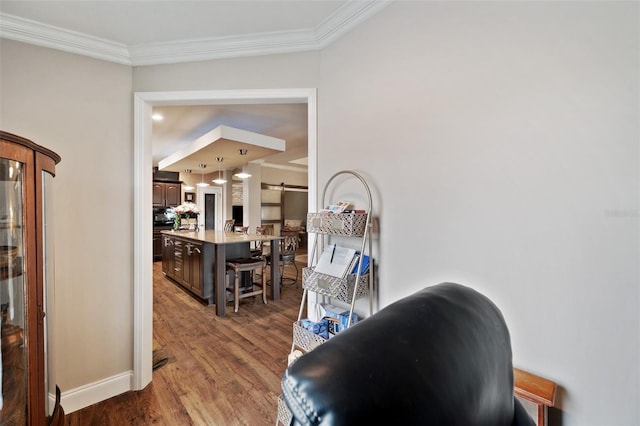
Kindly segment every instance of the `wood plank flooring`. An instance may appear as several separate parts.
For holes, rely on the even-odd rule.
[[[152,383],[140,391],[126,393],[67,415],[64,423],[69,426],[118,425],[275,425],[277,415],[277,397],[280,393],[280,379],[285,370],[292,337],[292,324],[297,317],[302,291],[300,282],[297,289],[290,285],[281,290],[281,300],[264,305],[260,297],[241,299],[239,313],[233,313],[232,304],[228,304],[226,317],[220,318],[215,315],[215,305],[205,307],[161,274],[161,262],[154,262],[154,337],[169,356],[168,363],[153,372]],[[286,267],[284,276],[293,276],[293,267]],[[299,282],[301,278],[303,265],[299,264]]]

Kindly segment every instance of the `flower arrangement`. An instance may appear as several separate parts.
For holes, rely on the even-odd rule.
[[[197,206],[193,203],[185,203],[173,208],[176,215],[182,218],[196,218],[199,214],[199,210]]]
[[[181,229],[181,223],[182,219],[195,219],[199,214],[199,210],[197,206],[193,203],[188,203],[188,202],[175,207],[173,210],[175,214],[173,230],[177,230]],[[194,229],[195,227],[195,220],[194,223],[188,225],[190,230],[193,224]]]

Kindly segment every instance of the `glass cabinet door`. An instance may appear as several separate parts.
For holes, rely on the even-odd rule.
[[[51,418],[64,419],[64,411],[59,404],[59,390],[52,381],[50,390],[47,380],[51,378],[53,370],[50,357],[53,339],[45,334],[50,321],[45,312],[53,312],[53,299],[47,297],[47,291],[53,288],[53,239],[51,233],[51,194],[48,188],[55,173],[55,165],[61,160],[57,154],[25,138],[0,130],[0,389],[0,426],[11,425],[43,426],[53,411]],[[47,403],[55,391],[55,402],[51,411]]]
[[[27,341],[26,282],[23,267],[25,257],[24,164],[14,160],[0,158],[0,327],[1,333],[0,354],[1,358],[0,381],[0,425],[25,424],[27,417],[27,353],[30,342]]]

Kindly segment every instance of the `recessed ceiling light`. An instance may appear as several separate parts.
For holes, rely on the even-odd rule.
[[[162,114],[158,113],[154,113],[151,118],[155,121],[162,121],[164,118]]]

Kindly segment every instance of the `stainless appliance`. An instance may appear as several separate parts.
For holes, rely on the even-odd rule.
[[[153,207],[153,227],[156,228],[166,229],[172,227],[175,218],[175,214],[173,208],[169,207]]]

